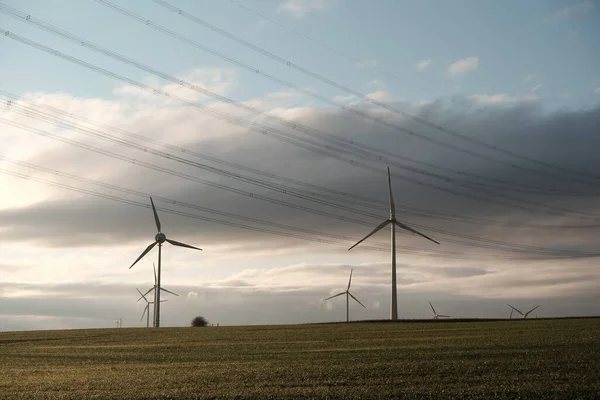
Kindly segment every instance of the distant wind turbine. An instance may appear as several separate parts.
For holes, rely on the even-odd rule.
[[[149,309],[151,304],[154,304],[154,301],[150,302],[141,292],[137,287],[136,289],[141,296],[138,300],[138,301],[143,298],[146,302],[146,306],[145,307],[142,315],[140,321],[144,320],[144,316],[146,316],[147,328],[151,327],[150,326],[150,313]],[[167,300],[161,300],[161,302],[165,302],[169,300]]]
[[[119,318],[115,320],[117,327],[118,328],[122,328],[122,319],[124,318],[121,318],[123,317]]]
[[[173,245],[183,247],[199,250],[202,249],[173,240],[167,238],[165,234],[161,232],[161,226],[157,212],[151,197],[150,200],[158,233],[155,236],[155,241],[146,248],[143,252],[129,268],[131,268],[142,258],[158,243],[158,273],[156,286],[160,289],[161,277],[161,253],[162,245],[165,241]],[[155,295],[154,304],[154,327],[160,327],[160,290],[155,290],[154,295]]]
[[[396,226],[403,229],[423,237],[439,245],[437,241],[396,220],[395,206],[392,193],[391,178],[389,166],[387,169],[388,177],[390,212],[390,217],[379,225],[370,233],[347,250],[350,250],[389,224],[391,227],[391,262],[392,266],[391,275],[391,297],[390,320],[398,320],[397,305],[396,269]]]
[[[434,314],[434,318],[432,319],[446,318],[450,318],[450,316],[446,315],[437,314],[437,313],[434,308],[431,302],[429,302],[431,308]]]
[[[540,305],[535,306],[535,307],[525,313],[522,313],[522,312],[511,305],[509,304],[507,304],[510,308],[520,314],[523,318],[524,319],[526,319],[528,315],[540,306]],[[512,317],[512,311],[511,313],[511,319]]]
[[[154,286],[149,289],[143,294],[138,290],[138,291],[142,297],[141,297],[137,300],[138,302],[143,298],[145,299],[148,304],[154,304],[154,301],[150,302],[147,300],[145,296],[149,294],[150,292],[154,291],[158,288],[157,281],[156,265],[153,263],[154,277]],[[179,295],[173,292],[161,287],[160,290],[175,295],[175,296],[179,296]],[[153,327],[154,325],[154,320],[153,322]],[[161,302],[163,302],[162,299]]]
[[[349,297],[351,297],[362,306],[366,308],[358,299],[351,294],[349,290],[350,288],[353,270],[351,268],[351,272],[348,285],[346,291],[341,292],[335,295],[329,297],[324,300],[327,300],[346,294],[346,322],[349,322]]]

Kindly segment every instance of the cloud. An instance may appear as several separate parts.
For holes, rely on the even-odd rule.
[[[319,11],[323,10],[335,2],[337,0],[286,0],[278,7],[278,12],[288,12],[298,18],[301,18],[314,11]]]
[[[361,62],[358,63],[359,66],[364,67],[375,67],[378,65],[378,61],[374,59],[370,59],[372,60],[365,60]]]
[[[479,65],[479,61],[477,57],[466,57],[468,58],[461,59],[455,62],[449,66],[448,71],[448,75],[451,77],[458,77],[464,75],[466,72],[477,69]]]
[[[536,78],[537,75],[535,74],[531,74],[527,76],[526,76],[523,81],[525,82],[529,82]]]
[[[521,96],[521,97],[504,94],[499,94],[490,95],[482,94],[476,94],[469,96],[469,99],[473,100],[478,103],[490,105],[495,104],[506,104],[524,102],[533,102],[537,100],[536,96]]]
[[[375,92],[367,94],[367,98],[380,102],[385,103],[389,103],[394,101],[394,97],[388,92],[381,90]]]
[[[594,91],[594,93],[600,94],[600,86],[598,86]]]
[[[537,84],[530,90],[533,92],[535,92],[540,90],[544,87],[543,86],[542,84]]]
[[[416,67],[419,71],[423,71],[424,70],[431,64],[432,60],[433,59],[425,59],[427,60],[423,60],[418,63],[417,63]]]
[[[555,23],[564,22],[577,17],[582,16],[586,14],[594,8],[594,4],[591,0],[586,0],[572,5],[566,6],[545,18],[545,21],[548,22]]]

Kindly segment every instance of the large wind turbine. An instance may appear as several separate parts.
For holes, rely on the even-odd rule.
[[[155,241],[146,248],[143,252],[129,268],[131,268],[153,248],[158,243],[158,270],[156,287],[160,288],[161,278],[161,253],[162,245],[165,241],[173,245],[183,247],[199,250],[202,250],[196,247],[172,240],[167,238],[165,234],[161,232],[161,226],[157,212],[152,199],[150,198],[157,229],[158,232],[155,236]],[[154,297],[154,327],[160,327],[160,290],[155,290]]]
[[[450,316],[446,315],[437,314],[437,313],[434,308],[431,302],[429,302],[431,308],[434,314],[434,319],[445,318],[450,318]]]
[[[144,316],[146,316],[147,324],[146,328],[149,328],[150,324],[150,313],[149,309],[151,304],[154,304],[154,301],[150,302],[141,292],[137,287],[136,289],[141,296],[138,300],[138,301],[143,298],[146,302],[146,306],[145,307],[142,315],[140,321],[144,320]],[[161,302],[165,302],[169,300],[161,300]]]
[[[350,293],[349,289],[350,289],[352,274],[353,270],[351,268],[351,272],[348,285],[346,291],[341,292],[335,295],[329,297],[324,300],[328,300],[341,295],[346,294],[346,322],[349,322],[349,297],[351,297],[362,306],[366,308],[359,300]]]
[[[425,238],[439,245],[439,242],[396,220],[395,206],[393,198],[391,182],[391,176],[389,167],[387,168],[388,178],[389,197],[390,209],[390,217],[379,225],[370,233],[347,250],[350,250],[389,224],[391,227],[391,262],[392,266],[391,273],[391,299],[390,320],[398,320],[397,305],[396,270],[396,226],[405,230],[409,231]]]
[[[510,308],[520,314],[523,318],[524,319],[526,319],[528,315],[540,306],[541,305],[538,305],[533,308],[525,313],[523,313],[519,310],[509,304],[507,304]],[[512,317],[512,313],[511,311],[511,315]]]

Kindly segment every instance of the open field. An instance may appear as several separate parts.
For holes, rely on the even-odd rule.
[[[86,398],[117,399],[168,398],[173,399],[214,398],[455,398],[600,399],[600,318],[589,319],[523,320],[481,322],[367,323],[232,327],[136,329],[110,329],[0,333],[0,399],[82,399]]]

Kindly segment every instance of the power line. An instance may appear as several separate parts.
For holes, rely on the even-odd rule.
[[[332,53],[336,54],[356,63],[365,68],[369,68],[384,75],[400,82],[408,83],[408,81],[401,78],[397,75],[362,60],[356,57],[343,52],[335,48],[298,31],[283,24],[234,0],[229,0],[229,2],[249,12],[258,16],[263,19],[268,21],[275,25],[288,31]],[[457,103],[470,110],[471,105],[463,101],[458,101],[459,99],[454,98],[450,101]],[[432,95],[438,96],[438,94],[419,85],[417,85],[421,90]]]
[[[336,146],[332,150],[363,159],[368,162],[377,162],[388,165],[392,165],[414,173],[438,179],[456,181],[456,178],[448,177],[387,159],[378,154],[371,153],[370,151],[384,152],[384,150],[374,148],[365,150],[354,141],[341,138],[328,132],[279,117],[267,114],[260,110],[197,86],[183,79],[178,78],[117,53],[32,16],[8,6],[0,5],[1,12],[66,39],[115,59],[199,93],[214,98],[258,116],[262,116],[270,120],[276,121],[287,127]],[[494,182],[497,186],[481,182],[462,182],[469,185],[471,189],[480,190],[482,186],[498,189],[511,190],[521,193],[532,193],[561,196],[593,196],[600,195],[600,193],[571,193],[509,182],[498,178],[487,177],[470,172],[466,172],[415,159],[407,156],[393,155],[397,158],[435,170],[443,170],[464,177]],[[319,146],[322,144],[304,141],[306,143]]]
[[[128,83],[141,89],[169,99],[174,99],[197,108],[227,121],[242,126],[247,129],[266,135],[270,133],[285,136],[285,133],[263,126],[259,128],[255,127],[256,123],[252,123],[249,127],[243,118],[232,117],[198,103],[187,101],[175,95],[153,88],[76,58],[10,32],[4,30],[0,30],[4,32],[5,36],[58,57],[85,67],[94,71]],[[516,198],[499,193],[491,192],[489,197],[485,198],[471,194],[459,192],[415,179],[403,175],[395,174],[393,175],[412,183],[464,197],[512,208],[516,208],[527,211],[536,212],[536,210],[522,206],[498,201],[498,198],[502,198],[539,207],[546,209],[545,213],[552,215],[559,215],[570,214],[577,215],[583,218],[598,218],[599,216],[592,213],[574,211]],[[368,165],[351,159],[346,159],[318,148],[312,148],[302,143],[291,141],[289,137],[284,137],[282,140],[312,151],[329,156],[352,165],[378,172],[380,171]],[[442,177],[436,174],[426,174],[474,191],[471,186]],[[328,146],[323,146],[329,150],[335,150]]]
[[[248,230],[284,237],[288,237],[320,243],[338,245],[342,244],[338,241],[335,241],[324,238],[317,238],[304,235],[293,234],[266,229],[212,218],[161,207],[156,207],[159,211],[186,217]],[[72,191],[123,203],[140,207],[150,208],[147,204],[111,195],[60,183],[50,181],[24,174],[0,168],[0,173],[49,185]],[[464,257],[462,253],[435,250],[439,254],[429,254],[434,257],[440,256],[447,257],[457,256]],[[407,252],[411,252],[415,254],[423,254],[423,250],[412,248],[409,246],[398,246]],[[365,249],[379,251],[388,251],[390,249],[373,246],[366,246]],[[169,201],[170,203],[178,205],[185,204],[177,201]],[[496,258],[498,256],[492,255],[488,257]]]
[[[518,165],[504,160],[491,158],[475,152],[451,144],[388,122],[381,118],[376,117],[352,107],[340,104],[314,92],[292,83],[276,77],[232,57],[228,56],[189,38],[179,34],[165,27],[105,0],[94,0],[125,15],[143,24],[186,43],[243,68],[249,71],[285,86],[303,93],[338,107],[342,109],[378,123],[396,131],[414,136],[453,150],[468,154],[474,157],[510,166],[512,168],[552,176],[557,179],[567,180],[570,182],[576,182],[597,187],[597,182],[584,181],[576,178],[557,175],[546,171],[538,170]],[[378,150],[379,153],[394,157],[396,156],[383,150]],[[369,103],[374,101],[361,94]],[[390,107],[382,103],[376,102],[386,107]],[[369,146],[361,144],[364,148]]]
[[[121,156],[115,153],[92,146],[20,124],[6,119],[0,118],[0,122],[26,130],[36,134],[52,138],[56,140],[118,159],[129,162],[186,179],[239,194],[243,194],[247,196],[256,198],[273,203],[289,207],[314,214],[366,226],[370,226],[370,224],[360,220],[302,206],[233,188],[188,175],[130,158]],[[498,250],[513,251],[516,249],[520,249],[536,253],[575,253],[574,251],[566,250],[549,249],[535,246],[527,246],[471,236],[438,229],[422,225],[412,224],[421,228],[450,236],[446,241],[473,246],[487,248],[493,248]],[[335,204],[331,204],[332,207],[340,208],[361,215],[368,216],[372,218],[379,218],[379,215],[365,213],[358,210],[348,209]],[[496,247],[492,247],[488,244],[482,244],[466,242],[463,240],[451,239],[455,237],[489,243],[496,245]]]
[[[289,226],[219,211],[142,192],[119,187],[115,185],[107,184],[89,179],[79,177],[27,163],[17,161],[12,163],[63,176],[80,181],[93,184],[114,190],[145,197],[150,196],[167,203],[209,212],[227,216],[232,218],[246,220],[251,222],[295,230],[302,229]],[[303,235],[277,231],[269,229],[254,227],[242,224],[225,221],[210,217],[205,217],[170,209],[158,208],[159,210],[182,216],[198,219],[206,221],[274,235],[299,239],[328,244],[339,244],[339,240],[335,242],[332,238],[347,241],[352,240],[344,236],[334,235],[313,231],[316,235],[325,237],[324,239]],[[124,203],[149,208],[147,204],[134,201],[111,195],[60,183],[54,182],[4,169],[0,169],[0,172],[20,178],[27,179],[73,191]],[[568,259],[597,256],[590,254],[583,255],[581,254],[564,255],[555,254],[550,258],[548,254],[542,259]],[[464,257],[464,253],[449,251],[437,250],[426,255],[444,257],[460,256]],[[405,251],[420,254],[425,250],[409,246],[397,246]],[[389,251],[384,247],[370,246],[366,249],[381,251]],[[494,258],[503,258],[498,256],[478,253],[472,253],[476,255]],[[516,258],[523,260],[529,260],[533,258]],[[530,252],[520,252],[525,254]],[[9,159],[5,161],[13,161]],[[501,249],[507,251],[511,250]]]
[[[312,196],[321,197],[340,202],[345,202],[357,206],[388,211],[386,203],[381,201],[304,182],[265,172],[196,152],[192,150],[176,146],[142,135],[130,132],[110,125],[96,122],[84,117],[69,113],[47,105],[36,105],[22,99],[18,96],[0,89],[0,93],[9,99],[11,109],[21,103],[27,104],[30,109],[36,109],[48,110],[54,113],[94,126],[98,126],[106,130],[154,144],[158,144],[162,147],[210,161],[214,162],[259,175],[306,187],[313,190],[305,193]],[[593,228],[600,227],[600,225],[546,225],[527,224],[516,222],[507,222],[497,221],[485,218],[476,218],[450,214],[446,214],[430,210],[403,206],[398,206],[399,210],[406,214],[419,216],[480,225],[484,224],[487,226],[492,225],[508,227],[515,227],[547,229],[567,228],[571,229],[582,228]],[[333,193],[336,197],[324,195],[315,191],[315,190]],[[30,116],[29,111],[25,108],[25,115]]]
[[[332,207],[338,210],[350,211],[354,214],[362,215],[373,218],[379,218],[379,215],[364,211],[350,208],[349,207],[323,200],[316,199],[309,196],[304,196],[287,189],[283,190],[266,182],[262,182],[254,180],[249,180],[241,175],[237,174],[233,175],[226,171],[191,162],[173,155],[167,154],[160,152],[128,142],[101,133],[97,133],[76,126],[63,123],[59,121],[50,121],[61,126],[79,131],[100,138],[110,141],[112,143],[124,145],[128,147],[148,153],[157,155],[189,165],[200,168],[248,183],[252,183],[261,187],[273,190],[296,197]],[[481,239],[434,228],[422,225],[412,224],[415,226],[438,233],[448,234],[464,238],[490,242],[490,239]],[[78,142],[71,141],[67,143],[77,145],[82,145]],[[201,179],[201,182],[214,186],[214,184]],[[515,247],[522,247],[520,244],[506,244]],[[49,119],[41,119],[47,122]],[[273,201],[273,198],[268,201]]]
[[[151,0],[155,3],[195,23],[203,26],[274,60],[322,82],[331,86],[335,87],[348,93],[387,110],[403,116],[421,124],[452,136],[483,147],[518,159],[554,169],[566,173],[573,174],[595,180],[600,180],[600,177],[593,175],[584,173],[521,155],[509,150],[504,149],[486,142],[449,129],[393,107],[388,104],[380,102],[364,94],[351,89],[326,77],[283,58],[265,49],[255,45],[224,30],[194,15],[176,7],[163,0]],[[133,13],[115,5],[106,0],[94,0],[137,20],[141,18]],[[599,181],[593,184],[598,185]]]

